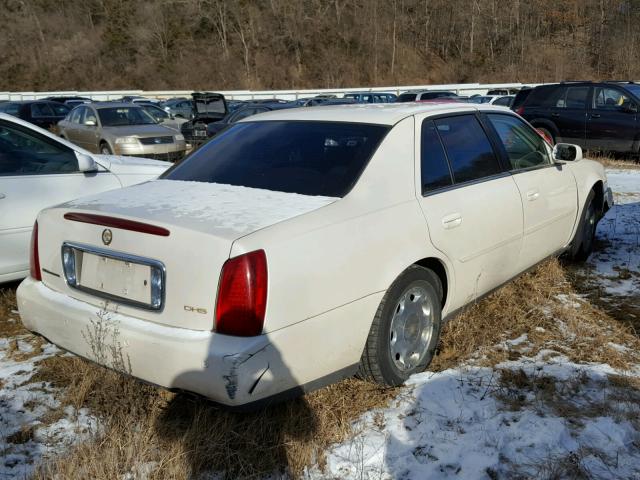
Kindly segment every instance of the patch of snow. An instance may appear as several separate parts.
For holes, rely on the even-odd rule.
[[[504,387],[499,384],[495,368],[461,367],[437,373],[427,372],[412,376],[407,383],[407,393],[399,396],[391,407],[365,414],[355,425],[355,436],[334,446],[328,452],[325,472],[316,467],[307,472],[308,478],[382,479],[445,478],[468,479],[508,478],[516,472],[523,478],[536,478],[540,468],[548,463],[549,459],[566,457],[581,452],[580,463],[595,478],[638,478],[640,474],[640,449],[636,448],[639,433],[628,420],[614,417],[614,412],[582,417],[579,422],[570,422],[544,403],[535,401],[536,392],[522,392],[525,402],[520,410],[511,410],[503,403],[498,394]],[[608,365],[578,365],[561,356],[543,360],[544,355],[501,364],[498,368],[526,372],[529,376],[549,376],[560,386],[569,379],[581,378],[585,388],[566,397],[573,407],[580,409],[602,399],[602,382],[607,382],[607,374],[618,373]],[[590,453],[590,446],[598,450]]]
[[[97,429],[97,420],[85,410],[75,411],[68,406],[62,418],[48,425],[42,423],[43,418],[52,410],[59,407],[59,402],[56,397],[60,392],[45,382],[36,382],[31,380],[37,369],[37,363],[51,356],[62,354],[61,350],[51,344],[43,344],[41,353],[24,360],[15,360],[9,353],[10,339],[0,338],[0,479],[11,478],[26,478],[30,476],[35,464],[42,458],[62,451],[69,446],[86,438]],[[34,352],[34,348],[27,340],[27,335],[16,338],[20,354]],[[21,431],[30,432],[18,440],[11,436]]]

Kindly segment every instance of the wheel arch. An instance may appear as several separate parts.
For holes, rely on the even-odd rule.
[[[445,263],[441,259],[434,257],[427,257],[414,262],[414,264],[432,270],[438,277],[442,285],[442,291],[441,306],[443,310],[447,304],[449,299],[450,283],[448,269]]]
[[[559,136],[559,131],[556,125],[550,120],[543,118],[533,118],[528,122],[534,127],[543,127],[548,129],[552,133],[554,141],[557,141]]]

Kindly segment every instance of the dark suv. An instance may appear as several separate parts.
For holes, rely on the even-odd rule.
[[[637,154],[640,150],[640,118],[639,114],[640,96],[640,85],[630,82],[562,82],[564,83],[538,86],[531,90],[523,103],[514,105],[514,110],[526,119],[536,128],[548,134],[553,141],[577,144],[584,149]]]

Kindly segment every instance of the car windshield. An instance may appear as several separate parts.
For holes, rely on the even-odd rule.
[[[98,109],[101,124],[108,127],[113,126],[142,125],[153,124],[157,123],[155,119],[140,107],[113,107],[111,108],[104,108]]]
[[[233,125],[210,141],[185,160],[166,172],[161,178],[176,180],[205,182],[241,186],[308,195],[343,197],[352,188],[385,135],[390,130],[389,126],[339,122],[293,121],[266,121],[262,122],[242,122]]]
[[[493,97],[487,96],[479,96],[475,97],[468,98],[468,102],[471,103],[479,104],[488,103],[491,99]]]

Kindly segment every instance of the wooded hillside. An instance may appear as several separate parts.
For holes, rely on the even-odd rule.
[[[0,90],[109,89],[239,89],[401,85],[452,82],[537,82],[570,79],[640,79],[640,0],[273,0],[239,1],[207,0],[0,0]]]

